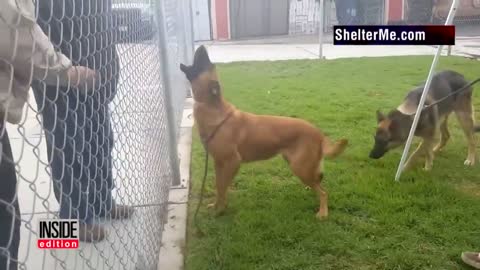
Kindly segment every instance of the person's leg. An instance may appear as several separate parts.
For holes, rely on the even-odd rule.
[[[117,219],[129,218],[133,212],[132,208],[116,204],[112,196],[112,191],[114,187],[112,169],[112,152],[114,144],[114,137],[110,119],[110,114],[108,106],[110,93],[115,92],[115,80],[112,80],[93,95],[91,113],[87,108],[87,116],[91,121],[87,122],[91,125],[92,135],[87,140],[90,144],[90,152],[94,161],[90,165],[91,178],[93,181],[89,194],[89,200],[95,210],[95,216]]]
[[[77,112],[72,113],[72,109],[67,108],[71,105],[71,97],[65,93],[66,89],[62,89],[57,95],[57,87],[46,87],[41,83],[33,85],[35,99],[40,113],[42,114],[43,126],[47,144],[47,152],[51,169],[54,191],[56,198],[60,205],[60,218],[77,218],[83,222],[90,223],[87,219],[87,209],[80,185],[79,179],[82,173],[80,169],[81,165],[77,156],[74,147],[81,148],[73,139],[74,135],[78,135],[75,129],[75,120]],[[79,109],[77,114],[81,115],[81,110]]]
[[[85,143],[85,110],[86,104],[76,93],[67,89],[63,89],[57,92],[56,87],[46,88],[40,84],[34,84],[34,95],[37,103],[38,109],[42,114],[44,131],[46,136],[48,157],[51,168],[53,184],[55,195],[60,205],[60,210],[59,217],[66,219],[79,219],[80,223],[80,240],[88,242],[103,240],[105,234],[103,230],[94,224],[93,214],[93,210],[92,206],[88,204],[88,199],[89,179],[85,164],[89,162],[88,155],[84,155],[88,150]]]
[[[85,140],[89,149],[84,154],[84,159],[92,159],[88,164],[89,180],[90,181],[88,199],[94,210],[94,215],[98,217],[103,217],[111,211],[113,203],[111,192],[113,185],[111,169],[111,145],[113,142],[113,136],[111,136],[109,121],[107,121],[106,104],[102,96],[104,91],[102,89],[93,94],[89,99],[89,104],[86,109],[86,131]]]
[[[365,15],[366,5],[370,5],[370,2],[366,1],[355,1],[355,8],[356,12],[355,13],[354,24],[361,25],[365,24],[366,22],[366,13]]]
[[[0,122],[0,175],[2,186],[0,190],[0,269],[16,270],[18,262],[18,251],[20,239],[20,227],[21,223],[19,206],[16,194],[16,188],[17,180],[16,176],[15,165],[13,161],[13,157],[7,131]]]
[[[358,4],[356,0],[348,0],[346,4],[346,24],[356,24],[357,22],[358,9],[357,8]]]
[[[339,25],[343,25],[346,24],[346,9],[345,0],[336,0],[335,2],[336,14]]]

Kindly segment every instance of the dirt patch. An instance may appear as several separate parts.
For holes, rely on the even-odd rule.
[[[480,184],[476,183],[469,182],[465,182],[457,185],[457,189],[462,192],[473,196],[480,197]]]

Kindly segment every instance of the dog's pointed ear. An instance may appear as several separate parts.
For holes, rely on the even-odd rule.
[[[201,70],[205,70],[211,67],[212,65],[207,51],[205,47],[206,46],[201,45],[196,51],[194,56],[194,60],[193,65],[196,69]]]
[[[386,119],[386,116],[379,110],[376,111],[377,122],[380,122]]]
[[[186,74],[188,72],[189,68],[185,65],[182,63],[180,65],[180,70],[184,73]]]
[[[192,73],[192,68],[181,63],[180,65],[180,69],[186,76],[189,81],[192,81],[193,78]]]

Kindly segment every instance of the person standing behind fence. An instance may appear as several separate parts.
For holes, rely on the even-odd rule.
[[[66,94],[57,96],[51,93],[50,89],[55,88],[35,83],[34,92],[38,106],[43,115],[43,121],[54,186],[55,195],[60,204],[60,218],[75,218],[80,220],[80,241],[95,242],[103,240],[106,235],[105,228],[97,223],[98,218],[105,217],[115,219],[129,218],[133,212],[133,208],[116,204],[112,198],[113,181],[112,177],[112,162],[113,134],[108,106],[115,94],[119,75],[119,60],[115,46],[115,32],[111,10],[111,0],[36,0],[39,15],[38,22],[45,31],[49,33],[51,41],[66,55],[70,55],[73,63],[86,66],[97,71],[99,75],[98,88],[90,95],[82,95],[75,91],[63,90]]]
[[[0,4],[0,36],[4,37],[0,39],[0,181],[1,185],[0,192],[0,269],[16,270],[18,265],[18,251],[20,239],[20,227],[21,223],[19,205],[16,193],[17,179],[14,160],[6,128],[6,122],[17,124],[21,121],[24,108],[28,98],[28,93],[32,77],[38,79],[43,79],[45,83],[51,84],[74,85],[81,89],[86,85],[87,89],[95,80],[95,71],[82,67],[75,67],[66,56],[55,51],[53,46],[35,21],[34,4],[28,1],[2,0]]]

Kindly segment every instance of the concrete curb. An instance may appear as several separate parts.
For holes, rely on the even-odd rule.
[[[188,98],[186,102],[180,129],[180,138],[178,144],[178,153],[180,160],[180,169],[181,185],[172,187],[169,193],[169,200],[167,220],[162,235],[162,240],[158,265],[157,270],[180,270],[184,269],[184,254],[186,243],[186,239],[188,198],[189,192],[190,172],[192,137],[193,119],[193,98]]]

